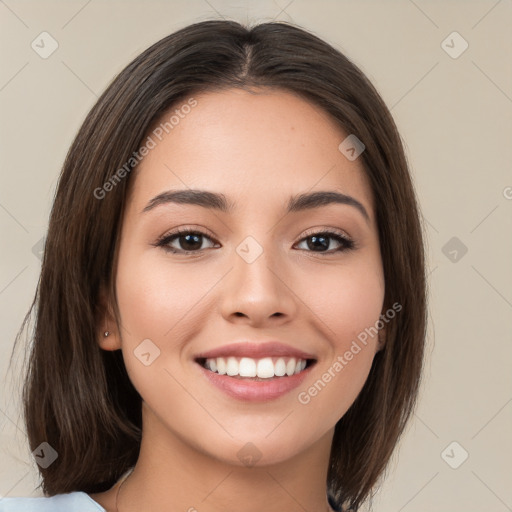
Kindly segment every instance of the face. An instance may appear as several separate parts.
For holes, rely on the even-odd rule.
[[[163,119],[164,123],[178,109],[172,129],[152,131],[153,144],[134,174],[122,225],[116,283],[121,329],[108,341],[110,349],[120,348],[131,380],[143,399],[144,425],[217,460],[243,465],[246,456],[260,458],[259,465],[285,461],[332,437],[334,426],[355,400],[368,375],[374,355],[381,347],[378,335],[369,336],[361,343],[361,333],[378,322],[384,300],[384,280],[372,194],[360,160],[348,160],[337,147],[348,136],[319,108],[289,92],[261,89],[253,91],[232,90],[195,95],[190,109],[176,106]],[[315,203],[302,196],[321,192],[331,193]],[[174,192],[189,192],[173,198]]]

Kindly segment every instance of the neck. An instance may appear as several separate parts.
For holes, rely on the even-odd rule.
[[[326,490],[326,479],[333,431],[329,431],[317,443],[286,461],[261,467],[237,465],[215,459],[195,449],[171,432],[143,405],[144,428],[139,458],[133,471],[124,482],[118,497],[118,512],[126,512],[156,510],[180,510],[190,512],[224,512],[231,509],[240,512],[271,512],[315,510],[321,512],[331,510],[327,503]]]

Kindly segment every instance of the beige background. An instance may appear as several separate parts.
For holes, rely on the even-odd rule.
[[[7,371],[15,335],[32,299],[40,268],[37,245],[44,234],[57,178],[67,149],[84,117],[114,75],[151,43],[187,24],[210,18],[226,17],[242,21],[286,20],[307,28],[345,52],[367,73],[391,109],[405,142],[425,220],[431,283],[428,361],[420,405],[373,505],[376,512],[499,512],[512,510],[512,374],[511,369],[512,269],[512,67],[512,0],[450,1],[322,1],[286,0],[247,2],[222,0],[166,1],[42,1],[0,0],[1,46],[0,92],[1,166],[0,212],[1,239],[0,304],[2,335],[0,351],[1,394],[0,399],[0,495],[36,496],[37,474],[27,446],[19,406],[19,360]],[[30,46],[42,31],[47,31],[58,43],[58,49],[44,60]],[[460,465],[466,451],[470,456]],[[461,55],[465,40],[469,46]]]

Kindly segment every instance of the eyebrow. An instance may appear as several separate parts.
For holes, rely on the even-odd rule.
[[[229,213],[236,208],[235,203],[229,201],[224,194],[201,190],[193,189],[184,190],[166,191],[159,194],[150,200],[142,212],[147,212],[161,205],[172,203],[181,204],[187,204],[200,206],[205,208],[217,210],[225,213]],[[316,191],[318,192],[304,193],[290,197],[286,211],[288,213],[298,212],[313,209],[332,204],[343,204],[351,206],[357,209],[363,216],[368,223],[370,221],[369,214],[361,202],[351,196],[332,191]]]

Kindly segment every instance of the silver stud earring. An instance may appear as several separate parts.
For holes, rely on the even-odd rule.
[[[110,332],[109,331],[105,331],[104,333],[104,337],[108,337],[110,334]]]

